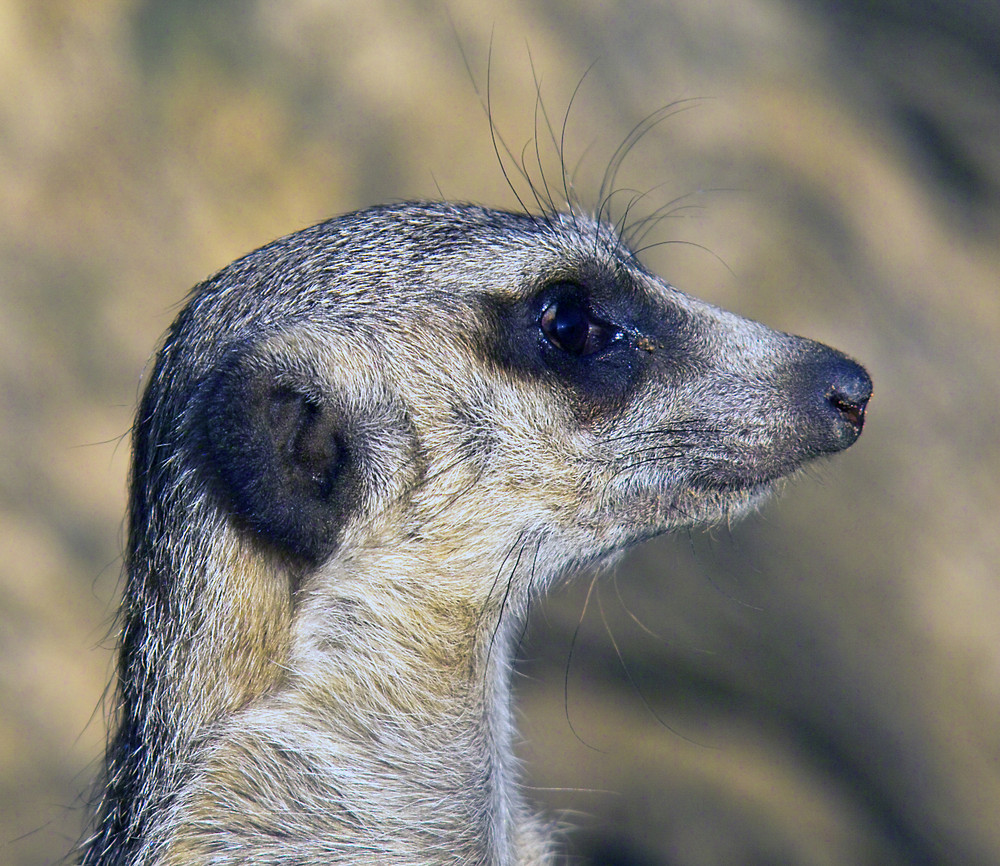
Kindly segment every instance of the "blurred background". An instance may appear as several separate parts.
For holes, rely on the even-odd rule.
[[[537,801],[567,824],[566,846],[582,864],[995,864],[1000,862],[1000,435],[1000,8],[994,0],[618,0],[478,2],[251,0],[0,0],[0,861],[17,866],[59,862],[75,841],[105,735],[102,696],[110,671],[131,418],[146,362],[192,284],[263,242],[331,215],[380,202],[428,196],[518,207],[499,167],[480,97],[489,79],[493,120],[504,141],[535,177],[560,178],[557,138],[567,111],[565,158],[579,200],[596,208],[599,183],[617,145],[650,114],[673,102],[679,107],[630,149],[618,178],[617,215],[641,192],[631,216],[667,213],[644,240],[643,262],[682,289],[771,325],[830,343],[865,362],[877,383],[865,434],[854,448],[788,482],[781,498],[740,526],[658,540],[594,583],[584,574],[537,611],[523,645],[518,681],[526,778]],[[531,190],[504,156],[522,200]]]

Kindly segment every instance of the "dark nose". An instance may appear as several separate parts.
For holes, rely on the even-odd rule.
[[[862,432],[867,405],[872,395],[872,380],[865,369],[842,353],[818,344],[812,363],[807,366],[813,397],[810,401],[815,408],[808,414],[815,419],[812,435],[807,435],[816,451],[829,453],[845,449],[854,443]]]
[[[847,358],[842,358],[831,372],[831,381],[825,395],[828,402],[840,415],[846,434],[850,436],[852,442],[859,436],[863,429],[867,404],[872,394],[872,381],[867,372],[859,365]]]

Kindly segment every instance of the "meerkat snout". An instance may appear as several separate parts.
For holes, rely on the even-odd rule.
[[[105,784],[84,856],[85,864],[277,863],[520,864],[551,862],[550,833],[519,793],[511,747],[510,662],[530,598],[573,568],[609,562],[630,546],[668,530],[729,519],[758,503],[775,482],[815,458],[848,448],[861,433],[872,384],[864,369],[832,348],[766,328],[687,296],[643,268],[609,226],[576,214],[531,216],[450,204],[407,204],[350,214],[278,240],[228,266],[196,289],[158,354],[136,418],[118,680],[118,726],[108,748]]]
[[[853,444],[862,432],[867,406],[872,394],[872,384],[869,375],[860,365],[841,353],[820,344],[812,344],[806,359],[801,364],[801,375],[809,392],[804,395],[802,413],[805,421],[798,430],[809,450],[817,456],[841,451]],[[790,405],[795,405],[795,387],[789,387]]]

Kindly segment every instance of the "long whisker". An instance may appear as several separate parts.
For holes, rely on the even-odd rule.
[[[597,598],[598,606],[601,618],[618,660],[631,685],[647,710],[660,725],[690,743],[712,748],[689,738],[674,727],[661,716],[650,703],[631,671],[628,665],[611,628],[605,612],[601,595],[598,589]]]
[[[684,454],[684,450],[674,443],[654,443],[639,447],[635,447],[617,456],[616,462],[628,465],[632,465],[632,458],[636,456],[649,455],[659,455],[665,457],[679,457]]]
[[[573,633],[564,673],[564,711],[567,722],[575,738],[583,745],[596,752],[606,755],[606,751],[594,746],[585,740],[576,729],[572,721],[569,706],[569,685],[572,660],[581,629],[589,606],[591,596],[599,575],[595,573],[591,580],[578,621]]]
[[[560,162],[564,195],[567,204],[575,220],[576,210],[570,190],[573,186],[572,179],[567,173],[565,144],[568,124],[571,111],[577,96],[581,89],[585,79],[598,61],[594,60],[580,78],[569,100],[563,119],[557,149]]]
[[[469,60],[453,22],[449,17],[454,35],[471,84],[489,122],[491,141],[497,161],[506,183],[517,201],[523,213],[534,220],[535,216],[525,203],[517,189],[503,156],[504,153],[517,172],[527,184],[533,195],[537,197],[535,188],[530,177],[501,134],[495,120],[492,101],[492,72],[494,32],[491,32],[487,60],[486,91],[484,95],[480,89]],[[547,219],[547,214],[542,217]]]
[[[648,115],[636,124],[622,140],[610,159],[599,188],[597,199],[601,204],[597,214],[599,222],[603,209],[609,198],[609,191],[614,190],[618,173],[626,157],[644,136],[665,120],[690,109],[696,104],[702,102],[702,98],[692,98],[677,101],[664,106]]]
[[[523,551],[523,539],[527,530],[522,530],[518,535],[514,542],[508,550],[498,569],[479,614],[477,616],[477,632],[481,626],[484,619],[494,592],[508,561],[513,554],[515,549],[521,548]],[[520,549],[518,553],[518,559],[520,556]]]
[[[631,251],[630,259],[637,261],[639,256],[647,251],[661,246],[676,245],[689,246],[707,253],[724,267],[735,278],[736,274],[724,259],[706,246],[695,242],[682,240],[666,240],[655,242]]]
[[[621,607],[637,626],[652,637],[660,641],[665,641],[664,637],[651,629],[633,612],[625,602],[620,589],[617,569],[613,572],[612,579],[612,583],[618,600]]]
[[[621,467],[614,471],[608,479],[608,484],[612,483],[623,475],[646,466],[662,464],[671,458],[681,456],[679,453],[672,455],[651,457],[640,460],[634,461],[625,466]]]
[[[541,147],[539,137],[539,116],[543,117],[550,136],[554,142],[554,134],[546,113],[542,99],[541,80],[537,73],[533,58],[529,47],[528,52],[529,63],[536,92],[536,96],[533,120],[534,147],[536,164],[538,168],[545,200],[547,206],[545,213],[555,213],[557,209],[548,182],[541,157]]]
[[[489,668],[493,650],[503,622],[504,616],[518,568],[525,550],[526,545],[524,540],[528,531],[522,530],[508,552],[500,566],[477,620],[477,632],[481,625],[483,617],[489,605],[489,601],[515,548],[517,549],[517,554],[505,582],[504,592],[487,650],[484,667],[487,674],[483,679],[483,701],[487,704],[487,694],[491,680],[489,673]]]
[[[532,557],[528,590],[526,594],[525,606],[521,631],[518,638],[515,649],[515,655],[519,652],[528,627],[530,610],[533,595],[536,590],[536,578],[538,561],[542,539],[542,535],[540,532],[537,537],[534,553]]]
[[[735,190],[724,188],[703,188],[679,196],[661,205],[632,224],[626,229],[629,247],[640,246],[650,232],[664,219],[679,215],[682,211],[693,210],[704,210],[704,206],[695,204],[680,205],[687,199],[714,193],[731,192]],[[660,184],[654,189],[664,186]]]
[[[600,437],[603,443],[611,443],[650,437],[681,437],[694,435],[699,436],[710,433],[719,433],[721,428],[717,425],[710,424],[703,421],[678,421],[668,425],[633,431],[627,431],[617,435]]]

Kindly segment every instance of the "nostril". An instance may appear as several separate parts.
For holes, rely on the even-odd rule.
[[[872,382],[865,370],[852,362],[848,362],[850,366],[845,365],[839,370],[836,379],[829,387],[825,395],[828,401],[854,431],[856,435],[861,433],[864,424],[866,407],[872,394]]]
[[[865,407],[866,403],[856,403],[846,399],[836,393],[827,396],[831,403],[851,425],[857,428],[859,432],[863,428]]]

